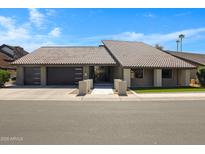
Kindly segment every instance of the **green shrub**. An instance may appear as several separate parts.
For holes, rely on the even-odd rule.
[[[5,82],[8,82],[10,77],[10,73],[9,72],[4,70],[0,70],[0,87],[4,86]]]
[[[205,67],[199,67],[197,72],[197,76],[199,81],[201,85],[201,86],[205,87]]]

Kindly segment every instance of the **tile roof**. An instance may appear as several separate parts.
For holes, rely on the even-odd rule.
[[[141,42],[134,42],[120,41],[104,40],[106,41],[102,41],[105,46],[117,61],[124,67],[137,67],[156,68],[195,68],[195,66],[185,61],[170,55],[171,54],[166,53],[155,48],[149,45],[145,44]]]
[[[172,55],[185,60],[195,63],[202,65],[205,65],[205,54],[190,53],[184,52],[179,52],[169,51],[165,51]]]
[[[104,47],[86,47],[88,46],[80,47],[68,47],[70,46],[64,47],[59,47],[61,46],[55,47],[51,47],[47,46],[49,47],[42,47],[27,55],[19,59],[12,63],[13,64],[74,64],[72,65],[79,64],[108,64],[106,65],[113,64],[117,64],[114,60]]]

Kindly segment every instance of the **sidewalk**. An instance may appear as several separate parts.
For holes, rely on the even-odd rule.
[[[106,95],[98,94],[100,95],[95,94],[97,95],[93,95],[87,94],[89,95],[86,95],[82,97],[82,101],[117,101],[115,102],[120,101],[139,101],[139,100],[138,96],[137,96],[133,94],[129,94],[126,96],[119,96],[118,94]]]
[[[181,93],[177,92],[178,93],[153,93],[139,94],[135,93],[133,94],[141,100],[150,100],[148,101],[153,100],[153,101],[156,100],[205,100],[205,93],[203,92],[186,92],[182,93],[181,91]]]
[[[171,101],[180,100],[205,100],[205,93],[192,93],[188,92],[186,93],[161,93],[153,94],[155,93],[145,94],[138,94],[134,93],[132,94],[128,94],[128,96],[118,96],[117,94],[111,95],[87,95],[82,97],[82,101],[154,101],[167,100]]]
[[[94,102],[101,101],[113,101],[117,102],[122,101],[133,101],[137,102],[142,101],[163,101],[167,100],[171,101],[180,100],[205,100],[205,94],[204,92],[200,92],[168,93],[153,93],[139,94],[132,92],[133,93],[129,92],[127,96],[119,96],[115,93],[100,94],[96,93],[92,94],[88,94],[84,96],[79,96],[75,93],[72,92],[76,90],[75,88],[4,88],[0,89],[0,100],[45,100],[66,101],[96,101]]]

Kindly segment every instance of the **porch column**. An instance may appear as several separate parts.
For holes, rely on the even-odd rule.
[[[185,70],[181,70],[180,77],[180,85],[183,86],[189,86],[190,82],[190,70],[184,69]]]
[[[162,69],[154,69],[154,87],[161,87],[162,85]]]
[[[46,86],[47,81],[46,80],[46,66],[41,66],[41,73],[40,71],[41,75],[40,74],[41,78],[41,84],[42,86]]]
[[[123,80],[127,82],[127,86],[130,87],[131,87],[131,70],[129,69],[123,69]]]
[[[19,85],[24,85],[24,70],[23,66],[17,66],[16,71],[16,84]]]

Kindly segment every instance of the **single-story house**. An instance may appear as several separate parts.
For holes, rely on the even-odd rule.
[[[192,69],[190,73],[190,78],[193,79],[197,79],[197,74],[196,76],[197,70],[200,67],[205,67],[205,54],[194,53],[184,52],[169,51],[165,51],[168,53],[176,57],[186,61],[196,66],[196,69]]]
[[[84,47],[76,46],[75,47],[69,46],[59,47],[61,46],[50,46],[42,47],[12,63],[17,66],[17,84],[22,85],[64,85],[77,84],[81,80],[90,78],[94,80],[94,83],[100,83],[113,82],[114,79],[122,79],[127,81],[128,87],[161,87],[188,86],[190,81],[190,71],[197,68],[195,65],[157,49],[151,46],[141,42],[116,41],[110,40],[101,41],[104,44],[97,47],[82,46]]]

